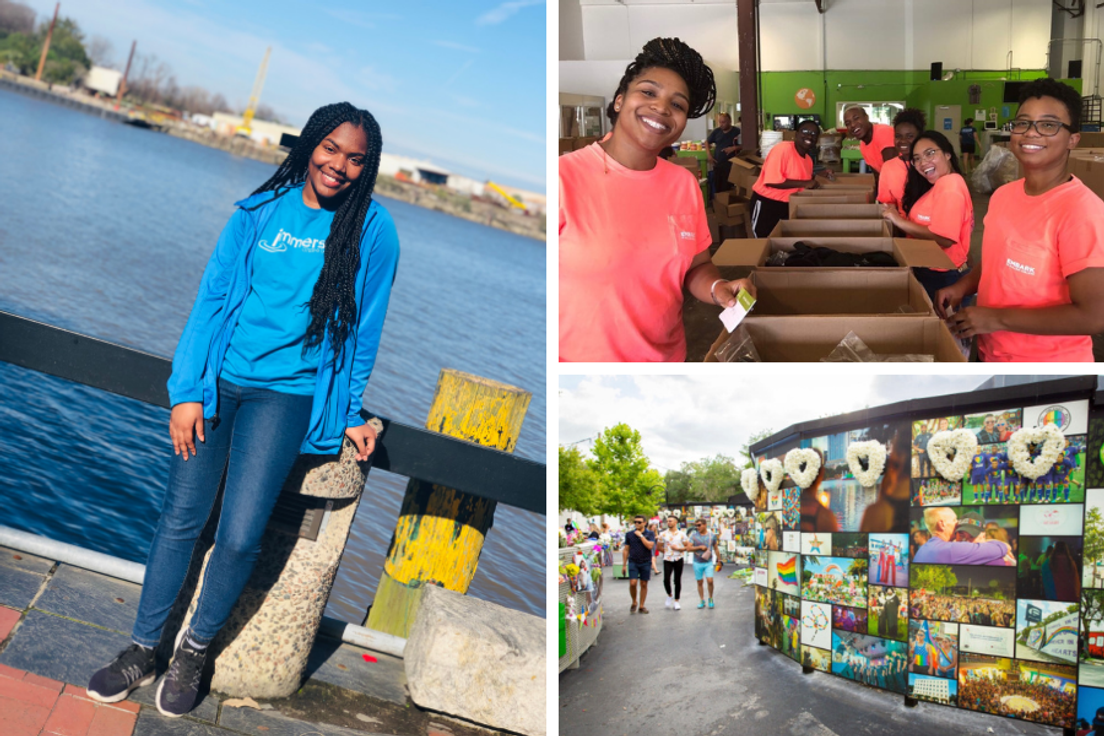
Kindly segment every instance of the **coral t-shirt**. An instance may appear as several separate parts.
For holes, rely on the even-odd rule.
[[[752,189],[762,197],[776,201],[787,202],[793,194],[803,190],[801,188],[777,189],[770,184],[780,184],[787,180],[810,180],[813,175],[813,157],[800,155],[792,141],[783,141],[775,145],[768,154],[761,172]]]
[[[982,274],[978,291],[978,306],[998,308],[1036,308],[1071,304],[1067,278],[1089,267],[1104,267],[1104,202],[1079,180],[1073,176],[1069,181],[1039,196],[1027,196],[1022,179],[1002,186],[993,193],[985,220],[982,254]],[[1036,335],[999,331],[978,337],[979,354],[985,361],[1093,361],[1091,336],[1065,335]]]
[[[559,158],[559,360],[564,361],[622,362],[629,361],[685,361],[686,345],[682,318],[683,282],[693,258],[713,243],[698,181],[687,169],[660,159],[651,171],[633,171],[619,164],[596,143]]]
[[[878,191],[877,202],[894,206],[903,214],[901,206],[909,171],[912,165],[898,157],[886,162],[881,170],[878,185]]]
[[[882,154],[883,149],[895,146],[895,135],[894,128],[889,125],[875,123],[873,127],[871,142],[867,144],[860,141],[860,152],[866,163],[876,171],[880,173],[884,165]]]
[[[956,241],[944,251],[957,268],[961,266],[968,260],[971,234],[974,226],[974,211],[969,191],[963,177],[953,172],[938,179],[931,189],[922,196],[913,206],[908,216],[909,221],[928,227],[932,233]]]

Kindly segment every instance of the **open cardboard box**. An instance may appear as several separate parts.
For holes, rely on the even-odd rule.
[[[854,331],[874,353],[881,355],[899,355],[914,354],[933,355],[936,362],[966,362],[957,343],[941,319],[934,317],[925,318],[888,316],[748,316],[743,322],[763,362],[817,362],[827,357],[849,332]],[[729,339],[730,335],[724,327],[708,351],[704,362],[718,362],[714,354]]]
[[[874,200],[873,193],[868,191],[848,190],[803,190],[795,193],[789,198],[790,218],[794,216],[795,206],[804,202],[814,202],[818,204],[871,204]]]
[[[952,269],[955,265],[934,241],[906,238],[881,237],[877,238],[826,237],[798,237],[755,239],[732,239],[724,241],[711,259],[718,268],[733,267],[761,267],[773,253],[780,250],[792,251],[795,243],[800,241],[812,247],[829,247],[841,252],[864,253],[880,251],[892,254],[898,266]],[[851,271],[862,271],[867,269],[852,268]]]
[[[822,203],[818,200],[811,200],[806,199],[790,205],[790,218],[799,220],[808,219],[882,219],[882,206],[878,204]]]
[[[764,268],[753,271],[751,278],[756,287],[758,297],[752,316],[834,315],[905,316],[914,318],[935,316],[933,306],[924,289],[908,268]]]
[[[884,220],[840,219],[807,219],[803,220],[780,220],[768,237],[832,236],[841,237],[888,237],[893,233],[890,224]]]
[[[857,173],[836,173],[831,180],[823,176],[816,177],[821,186],[827,188],[860,188],[873,190],[875,186],[875,179],[874,174],[870,173],[865,174]]]

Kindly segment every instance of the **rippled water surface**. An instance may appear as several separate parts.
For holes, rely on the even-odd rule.
[[[275,171],[272,166],[0,90],[0,309],[161,355],[171,356],[184,325],[207,260],[236,200],[244,198]],[[545,244],[381,197],[396,221],[403,251],[377,363],[364,399],[368,409],[410,424],[424,423],[440,368],[454,368],[522,387],[534,394],[516,452],[543,463],[545,456]],[[0,523],[144,563],[166,483],[168,411],[0,363]],[[536,615],[544,615],[544,547],[529,540],[543,539],[544,517],[499,505],[470,594]],[[359,624],[372,598],[401,503],[406,479],[373,470],[338,575],[327,614]]]

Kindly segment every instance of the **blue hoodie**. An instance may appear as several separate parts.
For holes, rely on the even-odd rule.
[[[259,193],[236,203],[237,208],[220,236],[214,252],[204,272],[195,303],[173,357],[173,371],[167,384],[172,406],[186,402],[202,402],[204,419],[214,418],[218,411],[218,380],[224,357],[250,286],[253,254],[260,234],[277,208],[272,204],[279,196],[301,196],[302,184],[288,189]],[[363,394],[375,360],[399,256],[398,237],[392,218],[384,207],[373,199],[365,217],[356,287],[358,321],[346,340],[342,361],[335,366],[328,330],[323,337],[319,351],[320,359],[308,432],[301,447],[302,454],[338,454],[346,428],[365,424],[360,415]]]

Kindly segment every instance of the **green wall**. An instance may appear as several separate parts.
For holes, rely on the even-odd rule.
[[[805,112],[819,114],[825,123],[832,124],[837,102],[891,101],[904,100],[908,106],[922,109],[931,121],[934,108],[939,105],[961,105],[962,119],[974,116],[974,109],[996,107],[1000,125],[1015,115],[1017,105],[1009,104],[1009,115],[1004,115],[1002,77],[1011,76],[1005,71],[957,71],[954,79],[947,81],[931,81],[929,69],[909,71],[866,70],[852,71],[765,72],[760,74],[763,110],[773,115]],[[816,93],[816,104],[809,110],[800,110],[794,100],[795,93],[805,86]],[[1044,69],[1013,72],[1014,81],[1025,81],[1046,76]],[[968,89],[973,83],[981,86],[980,103],[970,104]],[[1078,80],[1064,80],[1080,91],[1082,82]]]

